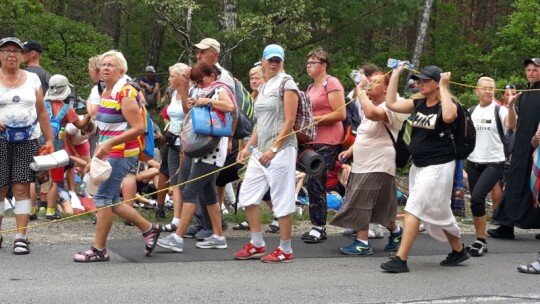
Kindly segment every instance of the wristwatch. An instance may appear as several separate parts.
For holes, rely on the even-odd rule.
[[[272,147],[271,150],[271,152],[276,153],[278,152],[278,148],[276,147]]]

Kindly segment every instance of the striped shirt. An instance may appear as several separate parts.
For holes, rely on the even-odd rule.
[[[131,128],[122,113],[122,99],[125,97],[137,99],[137,90],[131,86],[126,84],[124,80],[121,79],[114,87],[110,96],[106,96],[104,91],[101,100],[100,107],[97,113],[96,120],[99,131],[99,142],[101,143],[113,138],[121,135]],[[138,156],[139,152],[139,143],[137,137],[127,142],[114,146],[111,150],[109,157],[114,158],[121,158]]]

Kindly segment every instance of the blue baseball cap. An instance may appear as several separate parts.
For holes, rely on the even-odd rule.
[[[267,60],[274,57],[277,57],[284,61],[285,57],[284,51],[282,47],[276,44],[271,44],[267,46],[266,46],[263,52],[263,59]]]

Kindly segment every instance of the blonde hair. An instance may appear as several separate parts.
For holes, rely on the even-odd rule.
[[[263,70],[262,66],[259,65],[259,66],[254,67],[250,69],[249,74],[250,77],[255,74],[257,74],[261,77],[263,77]]]
[[[127,62],[124,56],[121,52],[115,50],[111,50],[106,52],[100,56],[99,61],[100,63],[103,62],[104,58],[111,56],[115,58],[119,68],[123,70],[126,74],[128,70]]]
[[[88,61],[90,67],[93,69],[97,71],[99,71],[100,67],[100,55],[96,55],[91,57],[90,57]]]
[[[179,75],[182,75],[184,71],[188,68],[188,65],[187,65],[183,63],[177,63],[169,67],[169,72],[172,73]]]

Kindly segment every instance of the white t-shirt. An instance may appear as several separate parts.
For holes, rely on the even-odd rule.
[[[474,151],[468,156],[467,160],[478,163],[493,163],[505,161],[504,148],[499,135],[495,119],[495,109],[496,103],[494,102],[485,107],[476,106],[471,116],[476,130],[476,143]],[[507,129],[504,123],[505,118],[508,116],[508,109],[500,105],[499,114],[503,128],[503,133],[507,133]]]
[[[0,123],[13,126],[24,126],[30,124],[37,120],[36,101],[36,93],[41,87],[41,82],[37,74],[21,70],[20,73],[26,73],[26,80],[23,84],[16,88],[9,88],[0,86]],[[38,121],[30,139],[36,139],[40,137],[41,131],[39,123]]]
[[[96,105],[100,105],[101,100],[101,96],[99,94],[98,86],[97,84],[92,87],[89,97],[87,99],[87,104]]]
[[[352,173],[367,173],[382,172],[390,175],[395,176],[396,168],[395,158],[396,154],[393,142],[384,126],[387,126],[395,139],[405,120],[410,115],[393,112],[387,108],[385,102],[378,106],[385,110],[386,114],[389,119],[390,123],[368,120],[362,112],[361,123],[357,130],[357,134],[353,148],[353,154]]]

